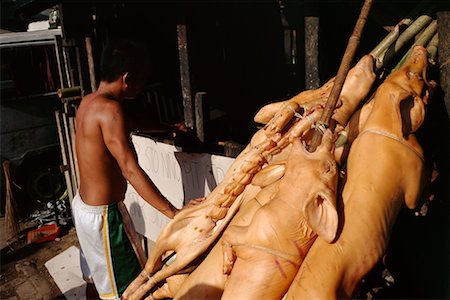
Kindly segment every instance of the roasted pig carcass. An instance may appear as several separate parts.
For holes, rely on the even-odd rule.
[[[132,282],[123,295],[124,299],[140,299],[156,285],[172,275],[182,272],[211,246],[230,221],[242,203],[240,195],[263,166],[276,159],[281,160],[286,158],[289,153],[289,148],[293,141],[304,134],[319,119],[322,109],[320,104],[325,102],[331,88],[332,80],[316,92],[309,91],[308,96],[309,101],[301,100],[301,94],[297,96],[291,101],[287,101],[277,104],[276,111],[272,108],[265,111],[270,115],[270,120],[265,127],[254,136],[250,144],[239,156],[231,167],[224,180],[207,198],[203,203],[181,211],[162,231],[150,256],[145,268],[139,276]],[[356,107],[367,94],[375,78],[373,71],[373,57],[365,56],[351,71],[344,85],[344,90],[352,91],[356,89],[353,78],[357,78],[361,81],[359,86],[368,86],[367,91],[361,95],[348,93],[348,98],[342,96],[342,115],[348,115],[352,107]],[[169,265],[163,265],[163,258],[176,252],[175,260]],[[338,113],[337,119],[344,120]],[[167,291],[176,289],[166,289]]]
[[[123,295],[123,299],[140,299],[159,283],[171,276],[181,272],[208,249],[223,231],[226,226],[239,208],[242,201],[242,193],[262,167],[280,154],[284,148],[288,146],[305,131],[311,128],[312,124],[320,117],[321,111],[320,107],[315,108],[308,112],[304,112],[303,117],[292,121],[293,116],[299,113],[300,109],[298,104],[292,101],[284,104],[264,129],[254,135],[251,142],[237,158],[228,171],[224,179],[208,196],[206,200],[199,204],[183,210],[175,216],[162,231],[159,236],[143,271],[129,286]],[[168,266],[163,263],[166,257],[175,254],[175,258]]]
[[[270,163],[257,173],[253,179],[252,184],[260,186],[263,190],[247,204],[242,207],[232,221],[231,225],[247,226],[259,207],[270,200],[274,193],[274,188],[278,186],[277,182],[272,183],[270,177],[275,177],[282,173],[282,167],[273,165],[285,161],[290,152],[290,144],[296,137],[307,138],[307,134],[311,124],[296,120],[296,126],[292,126],[288,134],[283,134],[284,138],[277,141],[280,146],[286,145],[271,153],[277,153],[270,158]],[[176,294],[175,299],[219,299],[224,288],[226,277],[222,272],[221,255],[221,242],[218,242],[208,255],[181,286]],[[373,70],[373,58],[369,56],[364,56],[349,73],[345,82],[339,105],[334,114],[343,126],[355,109],[367,95],[375,79],[375,74]],[[332,79],[318,90],[302,92],[290,101],[279,102],[263,107],[254,118],[261,122],[265,123],[270,119],[273,124],[274,119],[280,118],[283,114],[276,114],[275,109],[289,111],[293,110],[288,106],[295,102],[301,106],[300,110],[313,111],[311,114],[302,116],[316,121],[322,111],[317,107],[325,102],[331,89]],[[281,131],[272,125],[266,127],[267,134],[262,134],[266,131],[259,131],[253,138],[251,144],[258,144],[262,142],[266,135],[273,136],[273,132]],[[264,173],[268,173],[267,179]],[[173,290],[177,290],[174,286]]]
[[[358,62],[348,73],[338,100],[335,111],[332,117],[338,124],[345,126],[356,109],[365,98],[369,92],[375,80],[376,76],[374,70],[374,58],[369,55],[364,55]],[[302,107],[307,110],[318,105],[325,105],[334,83],[334,77],[321,87],[315,90],[310,90],[304,91],[291,99],[286,101],[277,102],[269,104],[260,109],[253,119],[257,122],[265,124],[270,121],[283,104],[289,101],[293,101]]]
[[[230,226],[225,233],[223,238],[224,264],[224,273],[230,274],[226,284],[222,299],[280,299],[285,293],[289,287],[317,233],[329,242],[334,240],[338,224],[338,217],[336,209],[337,166],[334,157],[334,141],[330,129],[323,136],[321,145],[311,154],[298,139],[294,144],[289,155],[286,166],[286,173],[280,181],[278,191],[274,198],[256,212],[249,226]]]
[[[425,109],[432,84],[426,84],[425,76],[427,65],[427,52],[422,46],[414,48],[409,60],[398,70],[392,73],[377,90],[370,106],[367,118],[351,147],[347,164],[347,179],[342,193],[343,205],[342,229],[335,243],[330,244],[325,240],[318,238],[310,249],[287,294],[287,299],[330,299],[351,297],[363,277],[379,260],[386,249],[394,222],[400,209],[405,202],[408,208],[414,208],[421,194],[424,182],[424,161],[422,149],[414,134],[424,121]]]

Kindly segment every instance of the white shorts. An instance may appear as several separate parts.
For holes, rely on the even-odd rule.
[[[119,299],[126,288],[140,273],[145,263],[146,259],[138,237],[125,206],[122,201],[114,204],[98,206],[91,206],[84,203],[78,193],[74,198],[72,207],[75,226],[79,242],[87,263],[100,298],[105,299]]]

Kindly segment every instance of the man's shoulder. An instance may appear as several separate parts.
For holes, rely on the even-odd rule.
[[[122,111],[122,107],[119,101],[109,98],[102,94],[97,93],[93,93],[84,97],[82,101],[81,100],[81,105],[91,112],[102,113]]]

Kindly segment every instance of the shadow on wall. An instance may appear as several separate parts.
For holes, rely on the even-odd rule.
[[[187,153],[183,152],[178,152],[173,154],[178,162],[181,169],[181,173],[184,198],[183,196],[184,201],[183,205],[186,205],[190,200],[206,196],[218,185],[214,176],[211,155]],[[191,155],[192,159],[186,157]]]

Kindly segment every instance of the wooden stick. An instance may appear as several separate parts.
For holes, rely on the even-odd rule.
[[[68,158],[65,143],[64,135],[62,127],[61,120],[63,117],[61,111],[57,110],[55,112],[55,116],[58,134],[60,148],[62,160],[63,165],[62,166],[61,170],[63,173],[65,178],[66,186],[68,193],[70,203],[72,203],[72,201],[74,197],[74,193],[73,188],[71,183],[70,174],[68,168]]]
[[[89,73],[91,88],[91,92],[95,92],[97,89],[96,79],[95,74],[95,70],[93,54],[92,43],[92,39],[89,37],[85,37],[85,42],[87,57],[88,61]]]
[[[351,37],[350,37],[343,57],[337,73],[335,81],[323,112],[310,145],[308,150],[313,153],[321,141],[322,135],[321,129],[322,130],[329,127],[329,123],[341,91],[344,82],[351,65],[357,47],[372,4],[372,0],[365,0],[365,1]]]
[[[72,140],[70,136],[69,129],[69,114],[68,110],[69,108],[67,103],[64,103],[63,108],[62,118],[62,122],[64,138],[66,142],[68,161],[69,170],[71,182],[70,182],[72,189],[73,193],[75,194],[78,188],[77,189],[77,185],[75,169],[75,164],[73,155]]]
[[[77,190],[79,189],[80,185],[80,178],[79,173],[78,162],[76,153],[75,136],[76,135],[75,130],[75,117],[68,117],[69,129],[69,134],[71,142],[72,151],[73,159],[73,165],[74,163],[73,169],[75,174],[74,175],[75,182]]]
[[[81,99],[81,94],[82,92],[80,86],[74,86],[76,87],[64,88],[58,89],[57,93],[59,98],[63,99],[61,98],[75,97],[79,99]]]

